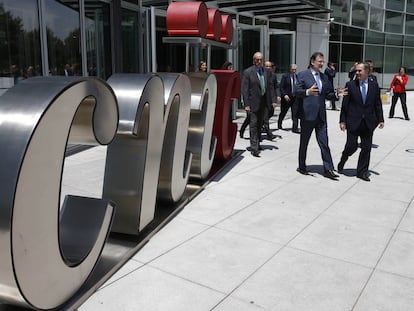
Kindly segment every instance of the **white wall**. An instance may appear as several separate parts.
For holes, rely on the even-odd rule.
[[[325,57],[325,62],[327,63],[329,59],[329,24],[326,22],[314,21],[310,20],[299,19],[297,20],[296,47],[296,62],[298,66],[298,72],[306,69],[308,65],[310,56],[315,52],[322,52]]]

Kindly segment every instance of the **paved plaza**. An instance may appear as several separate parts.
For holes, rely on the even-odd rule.
[[[278,130],[273,132],[283,137],[274,141],[264,140],[260,159],[253,157],[245,149],[249,144],[248,139],[237,138],[235,149],[244,151],[222,171],[170,222],[161,230],[124,266],[80,307],[79,311],[323,311],[411,311],[414,307],[414,152],[414,129],[414,120],[405,122],[399,103],[394,119],[387,119],[390,104],[384,104],[385,128],[375,130],[371,160],[371,183],[356,178],[357,153],[349,159],[338,181],[324,178],[320,150],[313,135],[309,146],[307,164],[312,176],[301,175],[296,172],[299,136],[291,131]],[[63,192],[98,197],[101,190],[104,165],[105,147],[95,147],[67,158]],[[338,129],[339,111],[327,110],[329,141],[335,166],[339,160],[347,136]],[[414,91],[408,94],[409,115],[414,118]],[[291,128],[291,119],[285,119],[284,128]],[[270,127],[276,129],[277,121],[273,116]],[[243,119],[238,117],[239,126]]]

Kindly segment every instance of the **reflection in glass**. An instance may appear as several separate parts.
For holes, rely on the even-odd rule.
[[[406,48],[404,51],[404,59],[403,66],[407,67],[407,74],[412,75],[414,74],[414,48]]]
[[[37,0],[0,0],[0,88],[8,88],[16,84],[22,80],[33,76],[42,74],[40,41],[38,11]]]
[[[381,73],[382,73],[383,66],[384,48],[383,46],[366,45],[365,52],[365,59],[374,61],[374,72]]]
[[[334,18],[335,22],[337,22],[347,24],[349,23],[350,4],[350,0],[334,0],[336,1],[331,1],[331,9],[334,11],[331,13],[331,17]]]
[[[406,16],[405,33],[408,34],[414,34],[414,15],[411,15],[407,14]]]
[[[361,1],[356,1],[353,3],[352,10],[352,25],[362,27],[367,27],[368,13],[368,4],[360,2]]]
[[[363,30],[358,28],[352,27],[343,26],[342,36],[342,40],[345,42],[349,42],[362,43],[364,42],[364,32]]]
[[[341,25],[335,23],[331,23],[330,26],[330,41],[340,41],[341,39]]]
[[[385,45],[385,37],[384,33],[372,31],[366,31],[366,43],[377,44]]]
[[[371,6],[370,17],[370,24],[369,28],[373,30],[375,30],[382,31],[383,27],[384,17],[384,10],[378,8],[372,7]]]
[[[79,14],[79,4],[75,1],[65,4],[64,1],[44,1],[44,18],[46,25],[49,62],[49,74],[54,75],[82,75],[80,37]]]
[[[384,6],[384,0],[371,0],[371,5],[376,6],[380,8],[383,8]]]
[[[87,64],[88,76],[97,76],[106,80],[112,73],[112,65],[110,26],[110,13],[109,4],[96,0],[85,0],[85,18],[86,38]]]
[[[403,22],[403,15],[400,13],[388,11],[386,12],[385,27],[385,31],[388,32],[398,33],[402,33],[403,27],[402,28]]]
[[[405,0],[387,0],[386,3],[386,8],[388,9],[400,11],[403,11],[404,9]],[[393,72],[392,70],[391,72]]]
[[[406,8],[406,12],[413,13],[414,13],[414,0],[407,0]]]
[[[362,45],[352,44],[342,44],[342,53],[341,51],[342,58],[342,62],[341,66],[342,70],[349,71],[349,70],[356,61],[361,61],[363,57],[363,47]]]
[[[403,42],[403,37],[402,35],[392,34],[386,34],[385,39],[386,37],[386,45],[391,45],[402,46]]]
[[[393,72],[397,72],[399,67],[401,66],[402,60],[402,48],[390,47],[386,47],[385,50],[385,57],[384,72],[388,72],[392,73]]]
[[[414,47],[414,36],[405,36],[405,46],[412,47]]]
[[[139,73],[139,23],[138,12],[122,9],[122,25],[123,59],[123,72],[128,73]]]

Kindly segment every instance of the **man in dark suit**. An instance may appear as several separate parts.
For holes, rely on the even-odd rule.
[[[280,85],[281,101],[281,111],[278,118],[278,128],[282,130],[282,124],[285,117],[290,107],[291,110],[292,120],[292,132],[296,133],[300,133],[298,126],[298,116],[297,118],[298,109],[296,101],[296,97],[295,93],[297,77],[296,73],[297,69],[297,64],[291,64],[290,67],[289,72],[283,75],[281,79]]]
[[[328,144],[327,125],[325,99],[338,99],[332,85],[321,71],[324,64],[324,55],[320,52],[315,52],[311,57],[308,69],[299,73],[296,91],[296,98],[299,104],[299,117],[301,121],[301,128],[299,152],[299,163],[298,172],[305,175],[309,174],[306,168],[306,159],[307,149],[311,134],[315,130],[317,141],[321,151],[324,169],[324,176],[331,179],[335,179],[339,176],[335,173],[332,158]],[[340,95],[344,94],[346,90],[340,90]]]
[[[263,56],[261,52],[256,52],[253,57],[253,65],[243,71],[241,90],[244,106],[247,113],[250,113],[250,122],[249,126],[250,136],[250,150],[252,155],[256,157],[260,157],[260,145],[259,145],[264,112],[266,108],[276,104],[272,101],[275,99],[274,89],[272,85],[272,75],[271,71],[263,67]]]
[[[369,77],[370,68],[368,63],[358,63],[356,67],[356,79],[351,81],[347,82],[348,95],[344,96],[340,116],[340,127],[342,131],[347,131],[347,138],[340,162],[338,164],[338,171],[341,172],[347,159],[358,149],[358,137],[360,137],[361,143],[361,153],[360,151],[357,167],[357,177],[365,181],[370,181],[368,168],[369,166],[372,143],[373,133],[376,127],[383,128],[384,122],[382,105],[378,83]]]

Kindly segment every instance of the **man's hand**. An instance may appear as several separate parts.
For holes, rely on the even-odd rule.
[[[245,106],[245,110],[246,112],[250,112],[250,106]]]
[[[318,87],[316,83],[315,83],[310,87],[312,88],[307,89],[307,93],[308,95],[317,96],[319,95],[319,91]]]
[[[275,109],[277,105],[277,103],[272,103],[273,110],[274,109]]]
[[[379,129],[380,127],[380,129],[384,128],[384,122],[380,122],[378,126]]]
[[[336,91],[338,97],[340,96],[344,96],[348,95],[348,89],[346,88],[337,88]]]
[[[341,131],[345,131],[346,129],[346,125],[343,121],[342,123],[341,121],[340,126]]]
[[[287,95],[284,96],[285,101],[289,102],[290,100],[289,96]]]

